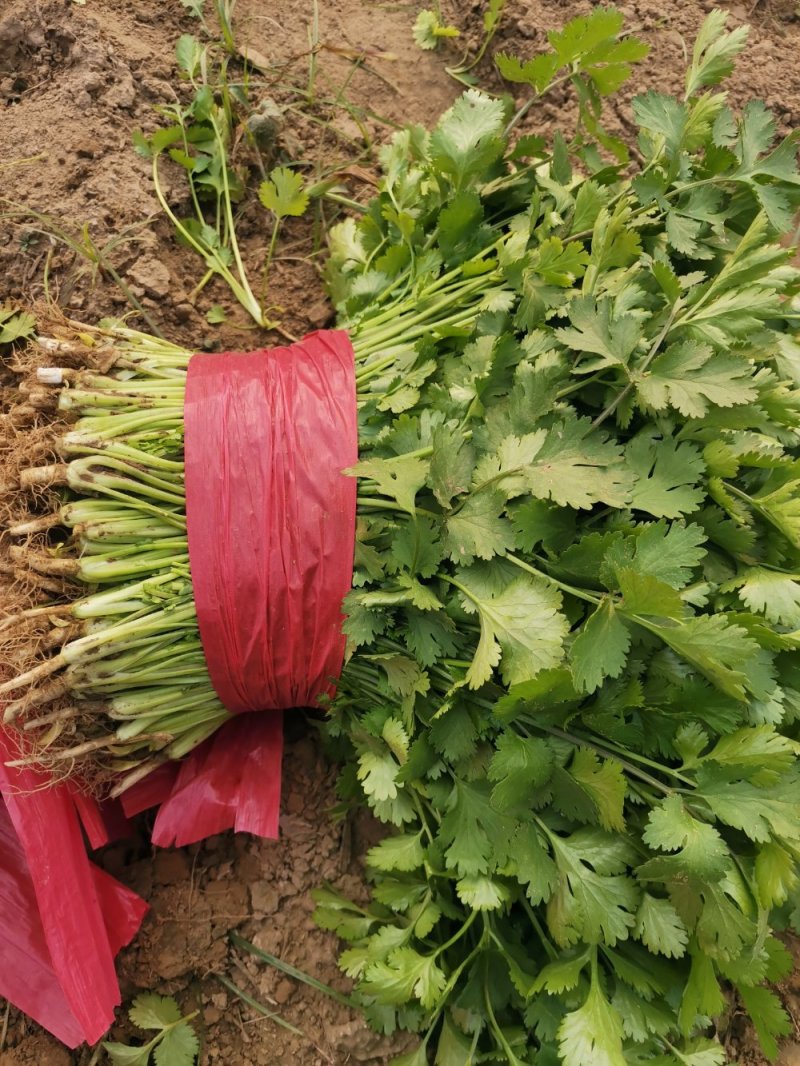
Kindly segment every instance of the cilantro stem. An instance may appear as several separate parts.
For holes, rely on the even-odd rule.
[[[459,940],[467,932],[474,922],[480,912],[476,910],[472,910],[467,918],[462,924],[457,932],[447,941],[438,947],[434,953],[432,958],[437,958]]]
[[[212,114],[210,120],[220,152],[221,160],[220,170],[223,184],[223,196],[226,220],[229,228],[229,244],[235,260],[239,276],[240,286],[246,295],[248,301],[246,305],[259,325],[269,326],[270,325],[249,286],[236,235],[228,177],[227,160],[224,139]],[[252,313],[255,306],[256,314]]]
[[[267,253],[262,271],[262,280],[261,295],[262,305],[266,305],[268,277],[276,246],[281,222],[280,217],[276,215],[274,219],[271,237]]]
[[[498,1023],[491,1000],[488,970],[488,957],[485,957],[483,968],[483,993],[490,1025],[497,1039],[507,1058],[507,1062],[513,1066],[522,1066],[521,1060],[515,1054]],[[483,919],[485,929],[489,929],[489,920],[484,915]]]
[[[555,727],[545,725],[526,717],[525,721],[535,729],[563,740],[576,746],[584,746],[590,748],[607,759],[614,759],[628,772],[667,795],[671,795],[675,790],[645,772],[615,751],[608,750],[596,742],[578,734],[570,733]],[[658,764],[651,764],[661,771],[678,777],[692,785],[691,781],[670,768],[663,767]],[[626,751],[626,755],[633,754]]]
[[[543,89],[535,94],[518,109],[507,124],[503,135],[507,137],[517,124],[521,121],[534,105],[548,93],[559,87],[571,79],[577,71],[573,63],[568,72],[551,82]]]
[[[598,606],[602,603],[602,598],[593,595],[584,590],[557,580],[548,574],[533,567],[512,553],[506,553],[504,557],[514,565],[532,575],[540,578],[569,594]]]
[[[469,495],[464,497],[465,498],[450,511],[450,516],[454,516],[458,514],[468,500],[472,499],[476,494],[509,477],[524,473],[523,467],[518,467],[502,471],[495,475],[485,480],[472,489]]]
[[[398,504],[383,498],[370,498],[359,495],[357,498],[357,505],[367,507],[374,507],[379,509],[395,511],[407,515],[410,513],[408,509]],[[428,510],[421,508],[415,508],[414,514],[423,515],[427,517],[436,518],[440,516]]]
[[[412,788],[410,791],[413,807],[414,806],[420,821],[421,828],[425,833],[430,843],[433,844],[435,840],[435,836],[428,824],[421,798],[416,788]],[[426,859],[425,864],[426,873],[429,877],[431,873],[431,866]],[[437,822],[442,822],[440,817],[432,808],[431,812]]]
[[[522,894],[520,897],[520,901],[549,958],[553,961],[558,958],[558,952],[545,932],[544,929],[526,895]]]

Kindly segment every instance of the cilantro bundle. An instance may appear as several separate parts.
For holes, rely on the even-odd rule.
[[[372,449],[358,470],[376,513],[362,511],[346,627],[354,650],[326,729],[342,762],[341,799],[363,804],[395,831],[367,854],[372,902],[360,907],[326,889],[317,893],[317,920],[350,943],[341,960],[376,1027],[419,1031],[420,1046],[398,1064],[491,1062],[611,1066],[640,1063],[710,1066],[726,1058],[709,1020],[725,1012],[731,985],[769,1055],[791,1027],[769,983],[787,972],[791,961],[771,927],[789,920],[800,852],[800,784],[796,760],[800,610],[800,469],[797,458],[800,348],[793,337],[799,276],[779,238],[790,225],[799,196],[793,137],[776,145],[774,120],[759,102],[734,115],[717,86],[745,41],[716,11],[701,30],[681,100],[650,91],[632,101],[638,130],[636,166],[605,164],[585,139],[507,143],[504,104],[469,91],[428,135],[417,129],[401,133],[384,155],[384,187],[363,221],[339,229],[330,273],[342,320],[357,326],[385,291],[411,291],[446,273],[483,288],[485,308],[473,328],[444,330],[417,342],[425,379],[408,384],[403,410],[388,419],[380,400],[361,409],[363,432]],[[551,59],[540,56],[515,72],[534,83]]]
[[[340,960],[375,1026],[419,1031],[420,1047],[398,1063],[472,1063],[712,1066],[725,1058],[711,1027],[732,986],[770,1054],[789,1023],[768,983],[787,971],[789,957],[772,929],[790,920],[800,852],[800,794],[794,734],[800,699],[800,469],[796,455],[800,402],[800,348],[793,336],[800,276],[781,241],[800,198],[793,138],[776,144],[774,120],[759,102],[734,115],[718,86],[745,40],[714,11],[698,36],[682,100],[651,92],[635,98],[636,162],[600,125],[600,99],[623,82],[643,46],[620,36],[621,16],[600,10],[550,36],[550,50],[527,62],[501,58],[501,72],[540,96],[556,83],[572,82],[581,102],[575,136],[510,138],[523,112],[471,89],[428,132],[416,127],[401,131],[384,152],[382,190],[358,223],[347,221],[332,234],[330,288],[357,352],[360,458],[355,580],[345,603],[350,654],[324,728],[342,764],[342,803],[365,803],[393,831],[366,856],[373,896],[365,907],[320,889],[316,917],[350,944]],[[60,524],[73,532],[53,564],[100,589],[68,605],[67,643],[36,633],[34,665],[1,688],[43,757],[125,771],[122,788],[161,758],[186,752],[225,720],[202,663],[185,550],[181,408],[188,352],[119,327],[76,335],[109,359],[105,372],[76,370],[60,402],[81,416],[60,441],[66,464],[25,473],[24,484],[65,482],[72,495],[57,513],[13,527],[20,538]],[[19,548],[19,563],[48,572],[47,557]],[[30,708],[65,698],[64,709],[33,717]],[[23,629],[48,614],[35,607],[18,620]]]

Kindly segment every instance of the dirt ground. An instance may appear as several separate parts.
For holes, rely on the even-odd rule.
[[[258,347],[275,338],[249,329],[223,288],[210,284],[193,304],[189,296],[202,271],[192,253],[176,245],[158,213],[147,162],[132,151],[131,130],[155,128],[154,104],[173,98],[173,46],[179,34],[198,30],[179,0],[0,0],[0,194],[14,203],[0,208],[0,299],[56,297],[73,317],[91,320],[129,310],[124,294],[109,276],[43,230],[94,242],[164,334],[197,348]],[[358,861],[373,827],[330,821],[335,770],[325,764],[311,726],[299,715],[291,725],[285,761],[282,839],[276,844],[228,834],[187,849],[152,852],[144,837],[106,849],[101,863],[148,900],[152,908],[134,945],[121,957],[119,969],[125,1001],[144,988],[177,996],[184,1007],[201,1010],[202,1064],[234,1065],[383,1063],[403,1045],[370,1032],[356,1015],[318,993],[231,951],[226,934],[234,928],[261,947],[342,990],[347,985],[335,966],[337,942],[314,927],[308,891],[326,880],[356,895],[363,891]],[[314,37],[311,0],[237,0],[236,37],[265,71],[252,88],[287,109],[275,156],[305,162],[319,173],[337,168],[350,196],[364,201],[371,193],[376,148],[399,122],[432,122],[460,90],[443,68],[480,37],[481,0],[451,0],[443,10],[464,34],[438,54],[420,52],[410,34],[418,3],[374,3],[367,0],[319,0],[319,33]],[[750,46],[730,84],[733,103],[757,96],[772,106],[787,129],[800,122],[800,18],[795,0],[753,0],[728,5],[733,21],[753,24]],[[628,100],[642,86],[679,92],[687,44],[711,4],[690,0],[632,0],[621,3],[629,27],[652,43],[652,54],[614,104],[612,125],[629,132]],[[319,220],[303,219],[286,226],[270,289],[285,328],[296,335],[327,324],[332,317],[320,278]],[[510,0],[494,48],[529,56],[543,42],[545,32],[590,7],[582,0]],[[11,1010],[0,1046],[0,1066],[87,1066],[91,1052],[69,1053]],[[225,990],[215,975],[222,973],[304,1033],[298,1037],[252,1011]],[[726,1033],[733,1063],[762,1064],[751,1031],[734,1015]],[[253,211],[240,220],[246,257],[253,263],[269,237],[263,218]],[[529,115],[531,130],[569,121],[570,103],[556,97]],[[800,978],[782,989],[788,1010],[800,1023]],[[209,326],[205,312],[219,302],[231,311],[223,326]],[[800,1066],[800,1042],[782,1050],[782,1066]],[[499,89],[489,55],[479,71],[483,84]],[[176,174],[167,185],[170,200],[180,207],[182,187]],[[301,98],[311,82],[316,103],[309,108]],[[113,1031],[116,1039],[130,1035],[124,1024]]]

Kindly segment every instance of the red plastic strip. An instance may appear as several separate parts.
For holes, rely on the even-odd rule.
[[[212,738],[180,764],[178,776],[169,798],[162,803],[153,828],[152,842],[159,846],[183,846],[229,829],[275,839],[278,835],[281,779],[282,735],[282,716],[279,711],[260,714],[241,715],[228,722]]]
[[[315,706],[320,696],[333,694],[344,656],[341,602],[351,587],[356,515],[356,481],[341,472],[358,461],[354,358],[349,338],[343,331],[320,331],[294,345],[251,353],[196,354],[189,364],[185,405],[185,474],[189,552],[199,628],[211,680],[224,705],[233,712]]]
[[[151,772],[144,778],[125,791],[120,798],[123,810],[129,819],[146,810],[159,805],[168,799],[176,782],[179,770],[179,764],[172,762],[163,764]]]
[[[130,824],[118,800],[107,799],[100,803],[81,791],[78,784],[70,782],[69,787],[82,824],[88,838],[91,849],[97,849],[114,840],[125,838],[131,834]]]
[[[4,803],[0,800],[0,964],[0,996],[10,1001],[68,1046],[74,1047],[106,1031],[113,1018],[105,1016],[87,1033],[71,1008],[55,970],[46,940],[32,880],[25,854]],[[122,886],[102,870],[92,866],[94,883],[113,955],[131,940],[138,930],[146,906],[134,893]]]
[[[95,1042],[108,1030],[121,999],[113,963],[115,951],[134,936],[147,907],[135,894],[100,872],[89,862],[71,790],[54,784],[34,770],[7,767],[5,762],[18,756],[15,740],[0,730],[0,789],[3,801],[0,819],[0,895],[2,902],[0,925],[0,993],[70,1046]]]

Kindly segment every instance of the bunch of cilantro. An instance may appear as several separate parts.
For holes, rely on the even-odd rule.
[[[800,196],[793,137],[776,144],[774,118],[756,101],[736,115],[718,87],[746,38],[714,11],[699,32],[682,100],[649,91],[632,101],[638,132],[633,163],[600,124],[600,98],[620,85],[645,49],[622,35],[620,15],[600,9],[550,36],[550,50],[525,63],[501,58],[502,73],[539,94],[565,78],[579,91],[579,125],[574,134],[512,141],[510,104],[469,89],[429,134],[417,127],[400,132],[384,153],[382,190],[361,221],[343,224],[334,235],[330,280],[343,325],[390,322],[393,302],[423,292],[426,303],[459,287],[482,308],[476,324],[447,319],[414,337],[416,359],[396,381],[375,376],[375,397],[360,408],[359,514],[355,586],[346,603],[350,656],[326,728],[343,764],[342,805],[365,802],[393,831],[367,855],[372,901],[361,907],[324,888],[317,893],[317,920],[350,943],[340,960],[375,1027],[419,1032],[418,1050],[395,1061],[408,1066],[501,1062],[542,1066],[713,1066],[725,1060],[712,1022],[727,1009],[732,988],[770,1056],[789,1022],[770,984],[787,972],[791,960],[773,930],[790,922],[800,849],[800,791],[795,740],[800,702],[800,346],[794,337],[800,276],[780,238],[790,227]]]

